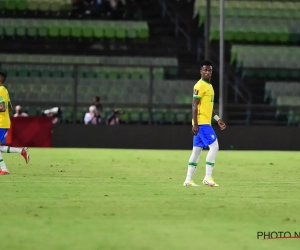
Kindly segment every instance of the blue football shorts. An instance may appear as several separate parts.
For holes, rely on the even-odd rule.
[[[193,146],[196,147],[206,148],[210,145],[215,142],[217,138],[216,134],[211,125],[207,124],[203,125],[199,125],[198,127],[198,131],[197,135],[194,135],[193,140]]]
[[[5,136],[8,130],[9,129],[4,128],[0,128],[0,141],[2,145],[4,145],[6,140],[5,141]]]

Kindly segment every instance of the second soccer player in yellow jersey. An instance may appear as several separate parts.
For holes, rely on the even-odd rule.
[[[193,150],[189,160],[186,179],[183,185],[186,186],[199,186],[192,180],[203,148],[209,147],[209,151],[206,158],[206,174],[203,180],[203,185],[216,186],[220,186],[213,180],[212,174],[216,156],[219,149],[219,146],[216,134],[211,125],[212,116],[217,122],[222,131],[226,127],[225,123],[213,112],[214,100],[214,90],[212,84],[210,83],[213,69],[211,61],[202,62],[200,70],[201,78],[195,85],[193,91],[192,123],[193,143]]]
[[[12,109],[12,105],[10,99],[8,91],[3,85],[5,82],[7,77],[7,73],[3,71],[0,71],[0,175],[6,175],[10,174],[10,173],[3,159],[2,154],[1,152],[10,153],[18,153],[23,156],[27,164],[29,161],[29,157],[28,148],[26,147],[22,148],[18,148],[6,146],[4,145],[5,141],[5,137],[11,125],[9,113]]]

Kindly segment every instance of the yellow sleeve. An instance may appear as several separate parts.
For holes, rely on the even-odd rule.
[[[0,93],[0,103],[5,103],[5,94],[3,90],[1,88]]]
[[[202,98],[205,92],[204,88],[202,88],[204,87],[200,85],[202,84],[196,84],[194,87],[193,96],[194,98],[198,98],[198,99]]]

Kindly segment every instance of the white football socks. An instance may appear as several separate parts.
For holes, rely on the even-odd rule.
[[[0,167],[2,171],[9,172],[6,166],[1,153],[0,151]]]
[[[196,169],[199,159],[202,149],[201,147],[193,147],[193,150],[189,160],[188,167],[188,169],[186,178],[185,182],[191,181],[196,171]]]
[[[11,153],[20,153],[21,155],[22,149],[13,147],[5,146],[0,146],[0,152]]]
[[[215,162],[216,156],[219,149],[218,139],[215,142],[210,145],[209,144],[209,149],[210,148],[206,158],[206,174],[205,178],[211,178],[212,176],[213,169]]]

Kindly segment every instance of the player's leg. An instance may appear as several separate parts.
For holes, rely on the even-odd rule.
[[[212,173],[214,168],[216,156],[218,152],[219,148],[217,137],[214,130],[213,129],[210,125],[208,125],[203,128],[202,134],[203,138],[202,139],[209,148],[209,151],[206,158],[206,173],[205,177],[203,181],[203,184],[211,186],[219,186],[214,180],[212,176]]]
[[[3,132],[4,134],[4,136],[0,138],[2,138],[0,146],[0,152],[9,153],[18,153],[22,155],[26,162],[27,163],[29,163],[29,157],[30,157],[28,152],[28,148],[27,147],[19,148],[14,147],[6,146],[3,145],[4,139],[5,134],[7,133],[8,129],[1,129],[1,136]]]
[[[27,164],[28,162],[29,164],[29,159],[30,157],[28,152],[28,148],[27,147],[21,148],[12,147],[8,146],[0,146],[0,152],[9,153],[17,153],[21,154],[24,158]]]
[[[194,174],[195,174],[199,159],[202,149],[201,147],[193,147],[193,150],[191,155],[189,159],[188,166],[187,175],[184,184],[184,186],[197,186],[199,185],[195,184],[193,180],[192,181]]]
[[[5,175],[9,174],[9,171],[6,166],[1,153],[0,151],[0,169],[1,167],[0,175]]]
[[[192,153],[189,159],[188,166],[187,174],[186,179],[183,185],[186,186],[198,186],[198,185],[194,183],[193,179],[198,163],[202,150],[202,143],[203,145],[200,135],[200,133],[197,134],[197,135],[193,137],[193,148]]]
[[[219,186],[214,180],[212,176],[212,173],[214,168],[216,156],[219,149],[219,146],[217,138],[210,146],[209,144],[209,151],[206,158],[206,173],[205,177],[203,181],[204,184],[212,186]]]
[[[0,169],[1,167],[0,175],[5,175],[9,174],[9,171],[6,166],[1,153],[0,151]],[[3,143],[5,134],[6,134],[7,130],[5,129],[0,129],[0,147],[2,143]]]

